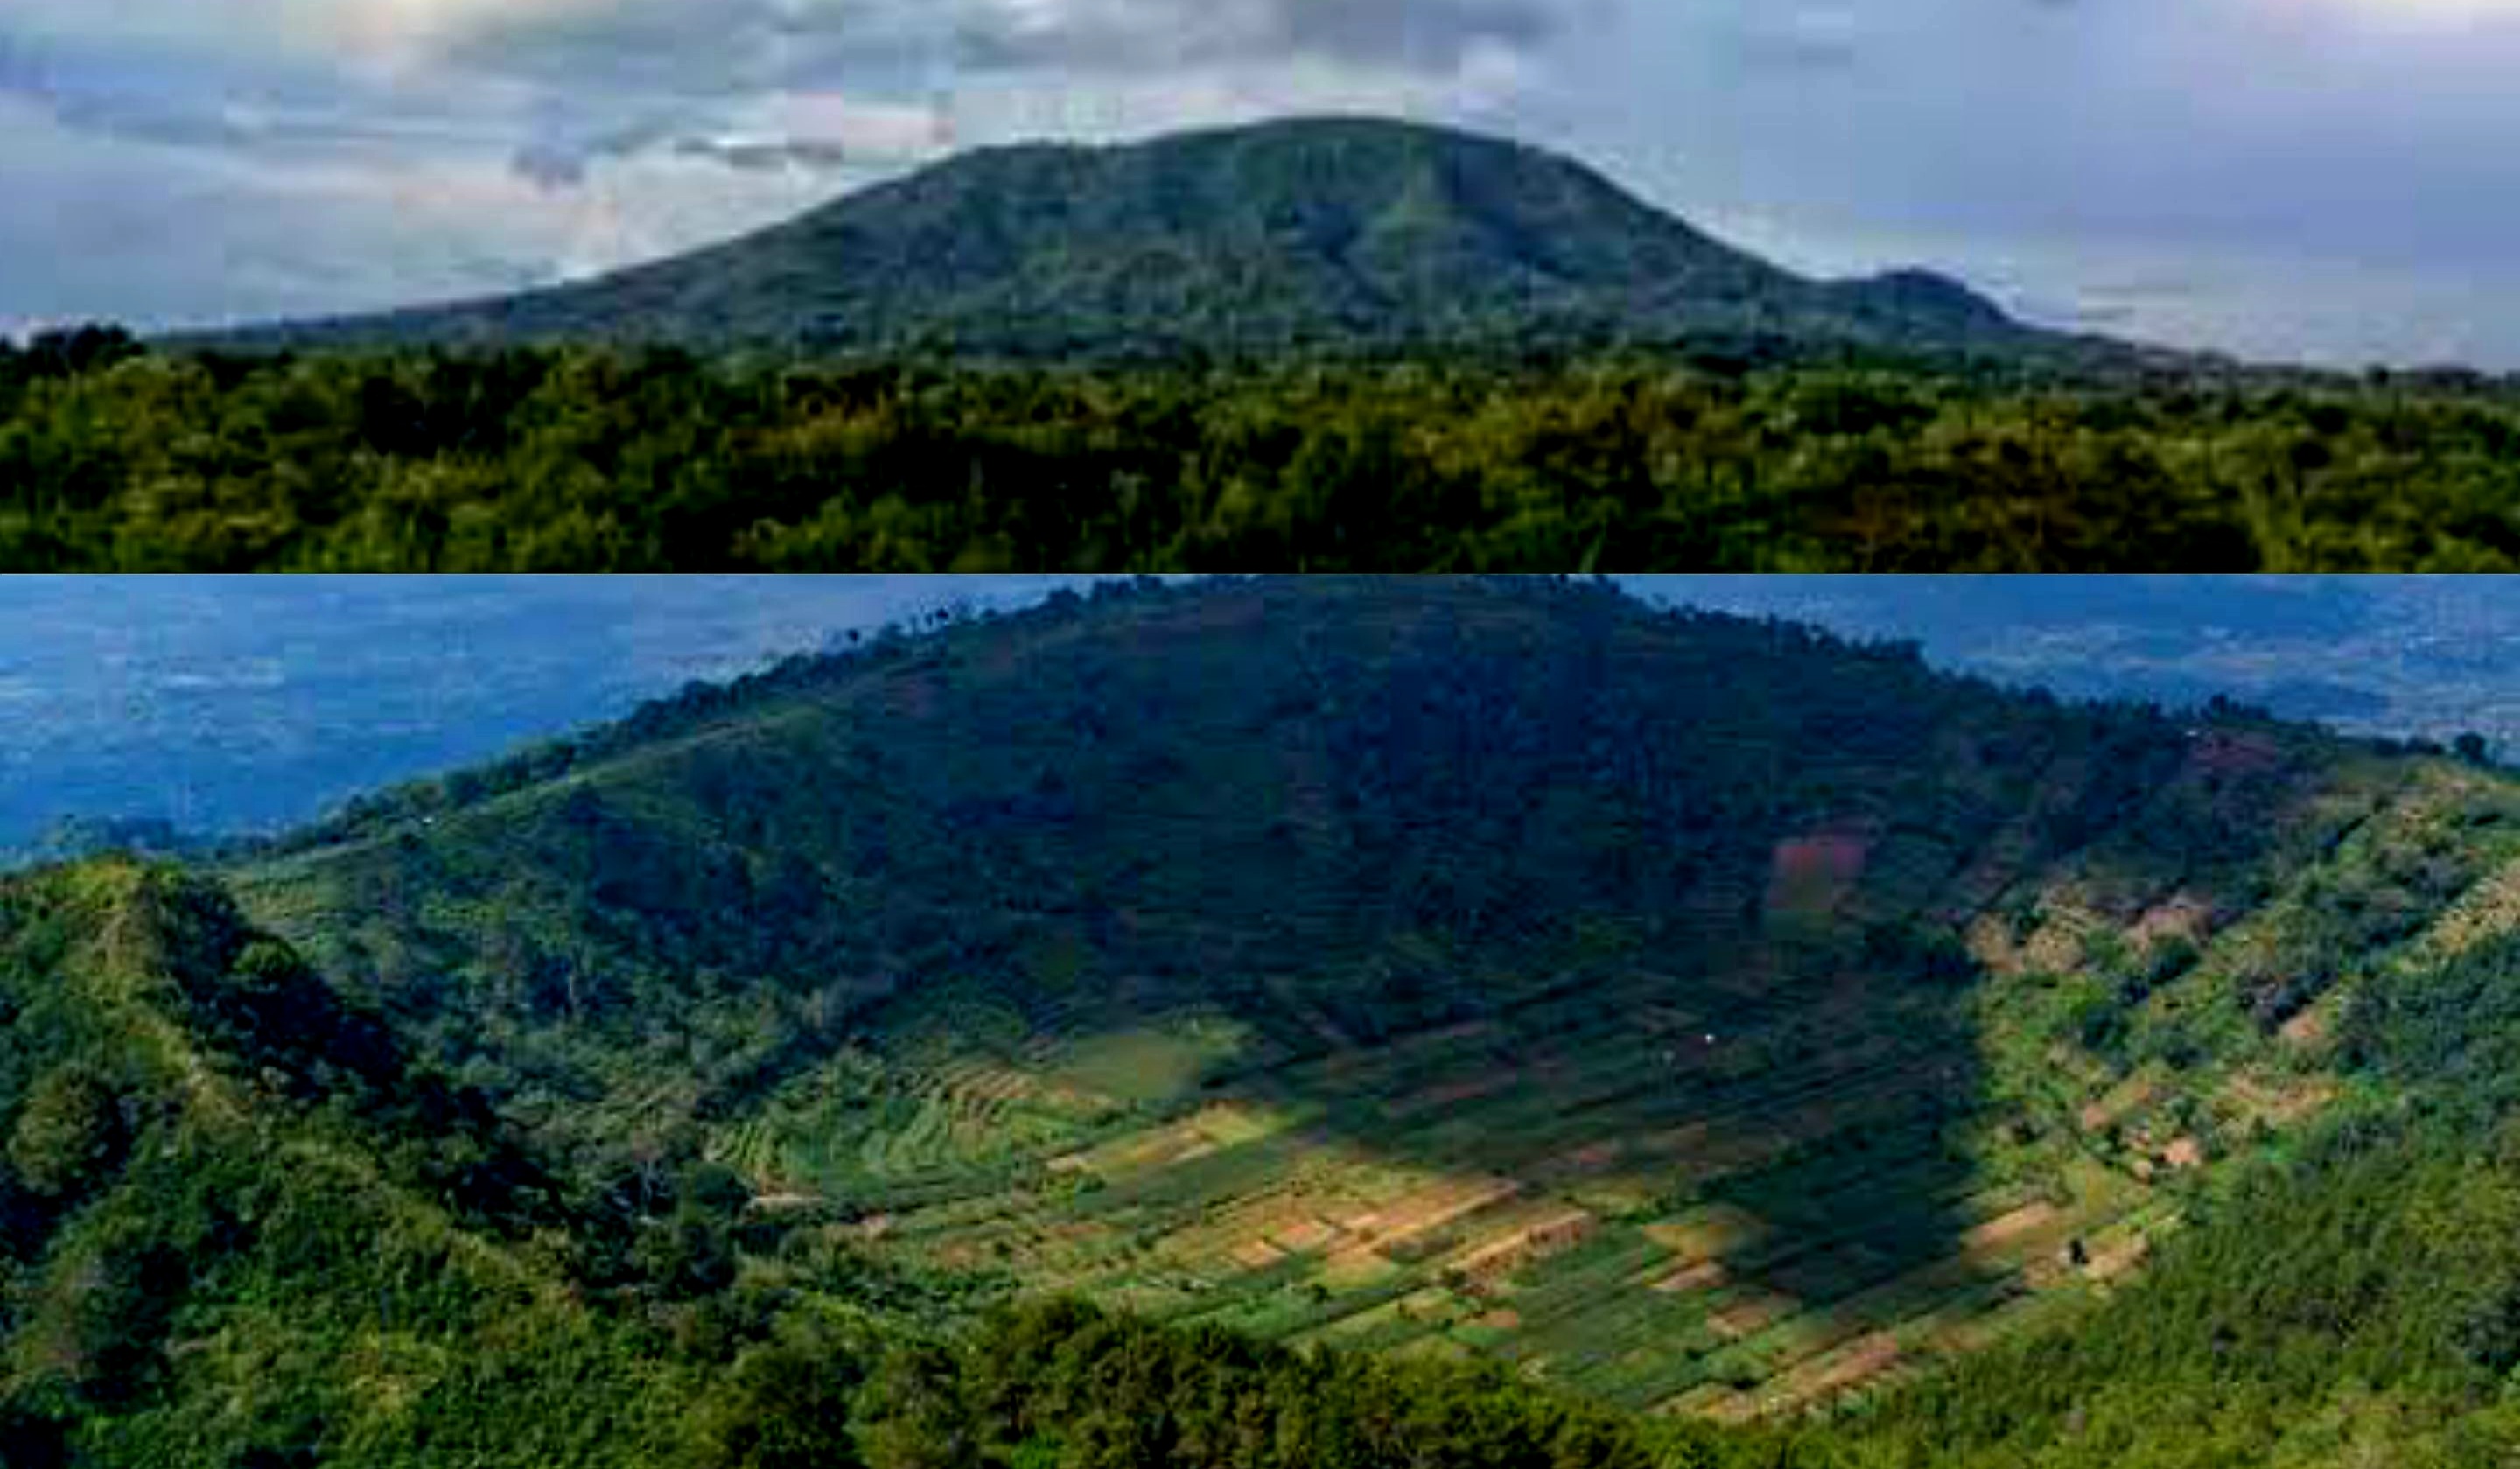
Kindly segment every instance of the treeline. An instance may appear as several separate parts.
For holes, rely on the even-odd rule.
[[[2077,378],[1997,365],[1777,362],[1762,354],[1021,369],[701,359],[680,350],[532,349],[296,357],[142,351],[121,334],[95,328],[0,350],[0,565],[13,569],[2502,569],[2520,561],[2520,392],[2473,375],[2321,377],[2164,370]]]
[[[784,1456],[754,1450],[742,1463],[845,1465],[855,1459],[872,1469],[1092,1469],[1121,1465],[1163,1465],[1178,1469],[1367,1469],[1367,1465],[1525,1466],[1529,1469],[1708,1469],[1754,1464],[1773,1469],[1823,1462],[1799,1452],[1795,1434],[1729,1431],[1693,1421],[1638,1417],[1531,1387],[1497,1364],[1384,1358],[1336,1350],[1295,1351],[1211,1327],[1167,1328],[1066,1301],[1006,1309],[958,1341],[906,1345],[885,1353],[850,1396],[855,1442],[814,1441],[814,1421],[828,1422],[835,1394],[820,1388],[811,1359],[792,1362],[792,1389],[768,1399],[749,1430],[762,1443],[822,1450]]]

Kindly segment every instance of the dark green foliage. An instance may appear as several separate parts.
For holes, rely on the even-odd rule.
[[[1140,360],[1470,344],[1554,350],[1726,333],[1793,339],[2104,356],[2098,344],[2024,329],[1956,283],[1919,271],[1822,285],[1778,270],[1653,210],[1576,162],[1498,140],[1373,118],[1319,118],[1187,134],[1123,149],[1031,146],[978,151],[738,241],[575,286],[465,305],[248,330],[207,338],[234,345],[487,344],[598,340],[837,349],[940,350],[982,358]]]
[[[2314,758],[2208,800],[2178,775],[2189,736],[2154,710],[2030,703],[1925,668],[1912,645],[1853,646],[1783,625],[1652,609],[1602,584],[1319,581],[1135,585],[787,665],[728,690],[698,690],[509,765],[383,793],[239,869],[241,882],[341,980],[376,997],[446,1067],[462,1066],[629,1191],[642,1174],[607,1108],[635,1093],[646,1125],[741,1123],[785,1084],[968,987],[1023,1013],[1122,1025],[1186,1007],[1218,1006],[1298,1055],[1323,1047],[1313,1015],[1358,1043],[1494,1016],[1651,952],[1719,969],[1747,945],[1791,945],[1780,965],[1815,987],[1842,965],[1878,977],[1876,1003],[1915,1009],[1898,1029],[1920,1045],[1951,1024],[1934,1015],[1977,971],[1932,889],[2014,821],[2023,783],[2039,778],[2057,834],[2026,833],[2009,875],[2087,844],[2130,882],[2248,871]],[[1903,875],[1849,918],[1769,922],[1763,907],[1779,842],[1836,827],[1882,831]],[[679,1224],[652,1248],[705,1259],[701,1237]]]
[[[1855,1463],[1961,1469],[2033,1464],[2060,1469],[2133,1469],[2218,1464],[2307,1465],[2357,1461],[2484,1467],[2511,1462],[2520,1435],[2501,1380],[2520,1356],[2514,1303],[2520,1287],[2520,1156],[2509,1139],[2480,1141],[2435,1126],[2355,1122],[2335,1128],[2294,1163],[2258,1172],[2175,1240],[2155,1269],[2120,1298],[2063,1327],[1963,1361],[1944,1378],[1893,1397],[1845,1424]]]
[[[2002,369],[1809,365],[1730,376],[1630,355],[1535,368],[1476,356],[1328,366],[995,371],[910,366],[792,367],[666,351],[533,350],[244,360],[157,354],[33,384],[15,404],[0,398],[0,564],[13,569],[1180,569],[1267,566],[1318,569],[2494,569],[2520,552],[2509,516],[2520,418],[2508,390],[2321,385],[2315,396],[2235,377],[2061,376]],[[2323,446],[2314,466],[2266,442]]]
[[[744,1350],[735,1360],[719,1391],[704,1406],[692,1438],[691,1462],[695,1469],[852,1469],[862,1461],[852,1417],[868,1344],[846,1340],[800,1317],[788,1320],[775,1338]]]
[[[2491,937],[2446,961],[2360,989],[2348,1010],[2342,1038],[2348,1058],[2401,1087],[2421,1087],[2429,1104],[2471,1117],[2495,1117],[2520,1104],[2520,935],[2506,933]]]
[[[24,1097],[8,1137],[7,1156],[19,1182],[34,1194],[67,1205],[109,1181],[130,1141],[123,1100],[111,1079],[89,1064],[69,1062],[44,1074]]]
[[[1524,1386],[1495,1367],[1383,1359],[1332,1350],[1299,1354],[1211,1329],[1171,1330],[1071,1302],[1054,1302],[999,1313],[956,1347],[908,1346],[887,1354],[855,1402],[870,1469],[949,1469],[985,1465],[1029,1469],[1079,1469],[1158,1464],[1187,1469],[1360,1469],[1378,1465],[1530,1466],[1534,1469],[1706,1469],[1756,1463],[1779,1469],[1806,1462],[1786,1436],[1727,1435],[1707,1428],[1625,1416]]]

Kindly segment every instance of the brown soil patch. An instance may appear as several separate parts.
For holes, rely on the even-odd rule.
[[[1486,1313],[1473,1320],[1475,1325],[1496,1330],[1511,1330],[1520,1327],[1521,1318],[1516,1311],[1509,1308],[1500,1308]]]
[[[2182,1136],[2171,1141],[2163,1151],[2164,1162],[2175,1168],[2187,1169],[2199,1166],[2204,1162],[2204,1152],[2201,1144],[2194,1136]]]
[[[1238,1244],[1230,1253],[1230,1258],[1247,1269],[1261,1269],[1286,1257],[1286,1252],[1266,1240],[1256,1239]]]
[[[1714,1289],[1728,1283],[1731,1277],[1727,1268],[1719,1261],[1703,1260],[1685,1267],[1653,1282],[1650,1288],[1659,1292],[1678,1294]]]
[[[1774,850],[1766,906],[1770,913],[1820,914],[1832,912],[1854,888],[1863,875],[1870,845],[1869,839],[1853,833],[1821,833],[1780,841]]]
[[[2053,1222],[2060,1213],[2054,1205],[2042,1200],[2020,1206],[1964,1232],[1961,1238],[1963,1249],[1970,1254],[1991,1251]]]
[[[1587,1209],[1567,1208],[1546,1215],[1504,1235],[1474,1247],[1447,1262],[1447,1268],[1477,1278],[1492,1278],[1506,1274],[1533,1261],[1567,1249],[1590,1235],[1598,1225],[1595,1218]]]
[[[2324,1006],[2313,1006],[2288,1019],[2279,1027],[2278,1034],[2285,1043],[2298,1047],[2311,1047],[2325,1043],[2331,1031],[2332,1017]]]
[[[1877,1331],[1861,1338],[1835,1354],[1792,1370],[1779,1380],[1778,1387],[1789,1402],[1798,1404],[1852,1388],[1889,1369],[1901,1359],[1902,1350],[1892,1332]]]
[[[2276,1127],[2287,1125],[2315,1112],[2331,1100],[2336,1091],[2335,1083],[2324,1079],[2312,1079],[2294,1083],[2262,1074],[2235,1075],[2224,1088],[2228,1098],[2243,1114]]]
[[[1710,1329],[1729,1340],[1735,1340],[1751,1335],[1801,1309],[1799,1302],[1781,1295],[1760,1293],[1711,1314],[1707,1322]]]
[[[2139,947],[2176,937],[2201,943],[2207,935],[2212,915],[2211,906],[2203,900],[2187,893],[2179,893],[2141,913],[2130,930],[2130,938]]]
[[[1759,1238],[1767,1231],[1764,1222],[1746,1210],[1731,1205],[1714,1205],[1697,1219],[1685,1223],[1663,1223],[1643,1225],[1642,1233],[1683,1259],[1705,1259],[1722,1256]]]
[[[1287,1251],[1300,1253],[1319,1249],[1341,1236],[1336,1226],[1317,1218],[1307,1218],[1273,1233],[1270,1241]]]
[[[2159,1092],[2155,1079],[2139,1076],[2130,1078],[2080,1110],[2077,1121],[2086,1133],[2097,1133],[2121,1118],[2150,1102]]]
[[[1381,1207],[1341,1221],[1345,1230],[1377,1247],[1430,1231],[1521,1192],[1523,1184],[1514,1180],[1499,1176],[1445,1180],[1412,1192]]]
[[[2122,1242],[2092,1254],[2083,1269],[2083,1273],[2092,1280],[2103,1281],[2115,1278],[2136,1269],[2148,1257],[2150,1246],[2148,1238],[2138,1233]]]

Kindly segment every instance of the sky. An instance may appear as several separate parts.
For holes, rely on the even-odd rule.
[[[1103,141],[1294,112],[1382,112],[1509,134],[1584,157],[1649,200],[1791,267],[1824,275],[1921,263],[1960,274],[2025,318],[2271,359],[2520,366],[2520,0],[0,0],[0,332],[97,318],[155,328],[386,307],[568,279],[734,235],[968,146],[1047,137]]]

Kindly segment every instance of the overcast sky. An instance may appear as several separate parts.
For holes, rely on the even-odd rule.
[[[1386,111],[1513,134],[1584,156],[1654,202],[1798,269],[1829,274],[1918,262],[1956,271],[2030,318],[2252,354],[2341,362],[2454,360],[2520,368],[2520,0],[0,0],[0,331],[93,317],[151,327],[365,308],[520,287],[671,251],[746,229],[964,146],[1044,136],[1106,139],[1293,111]]]

